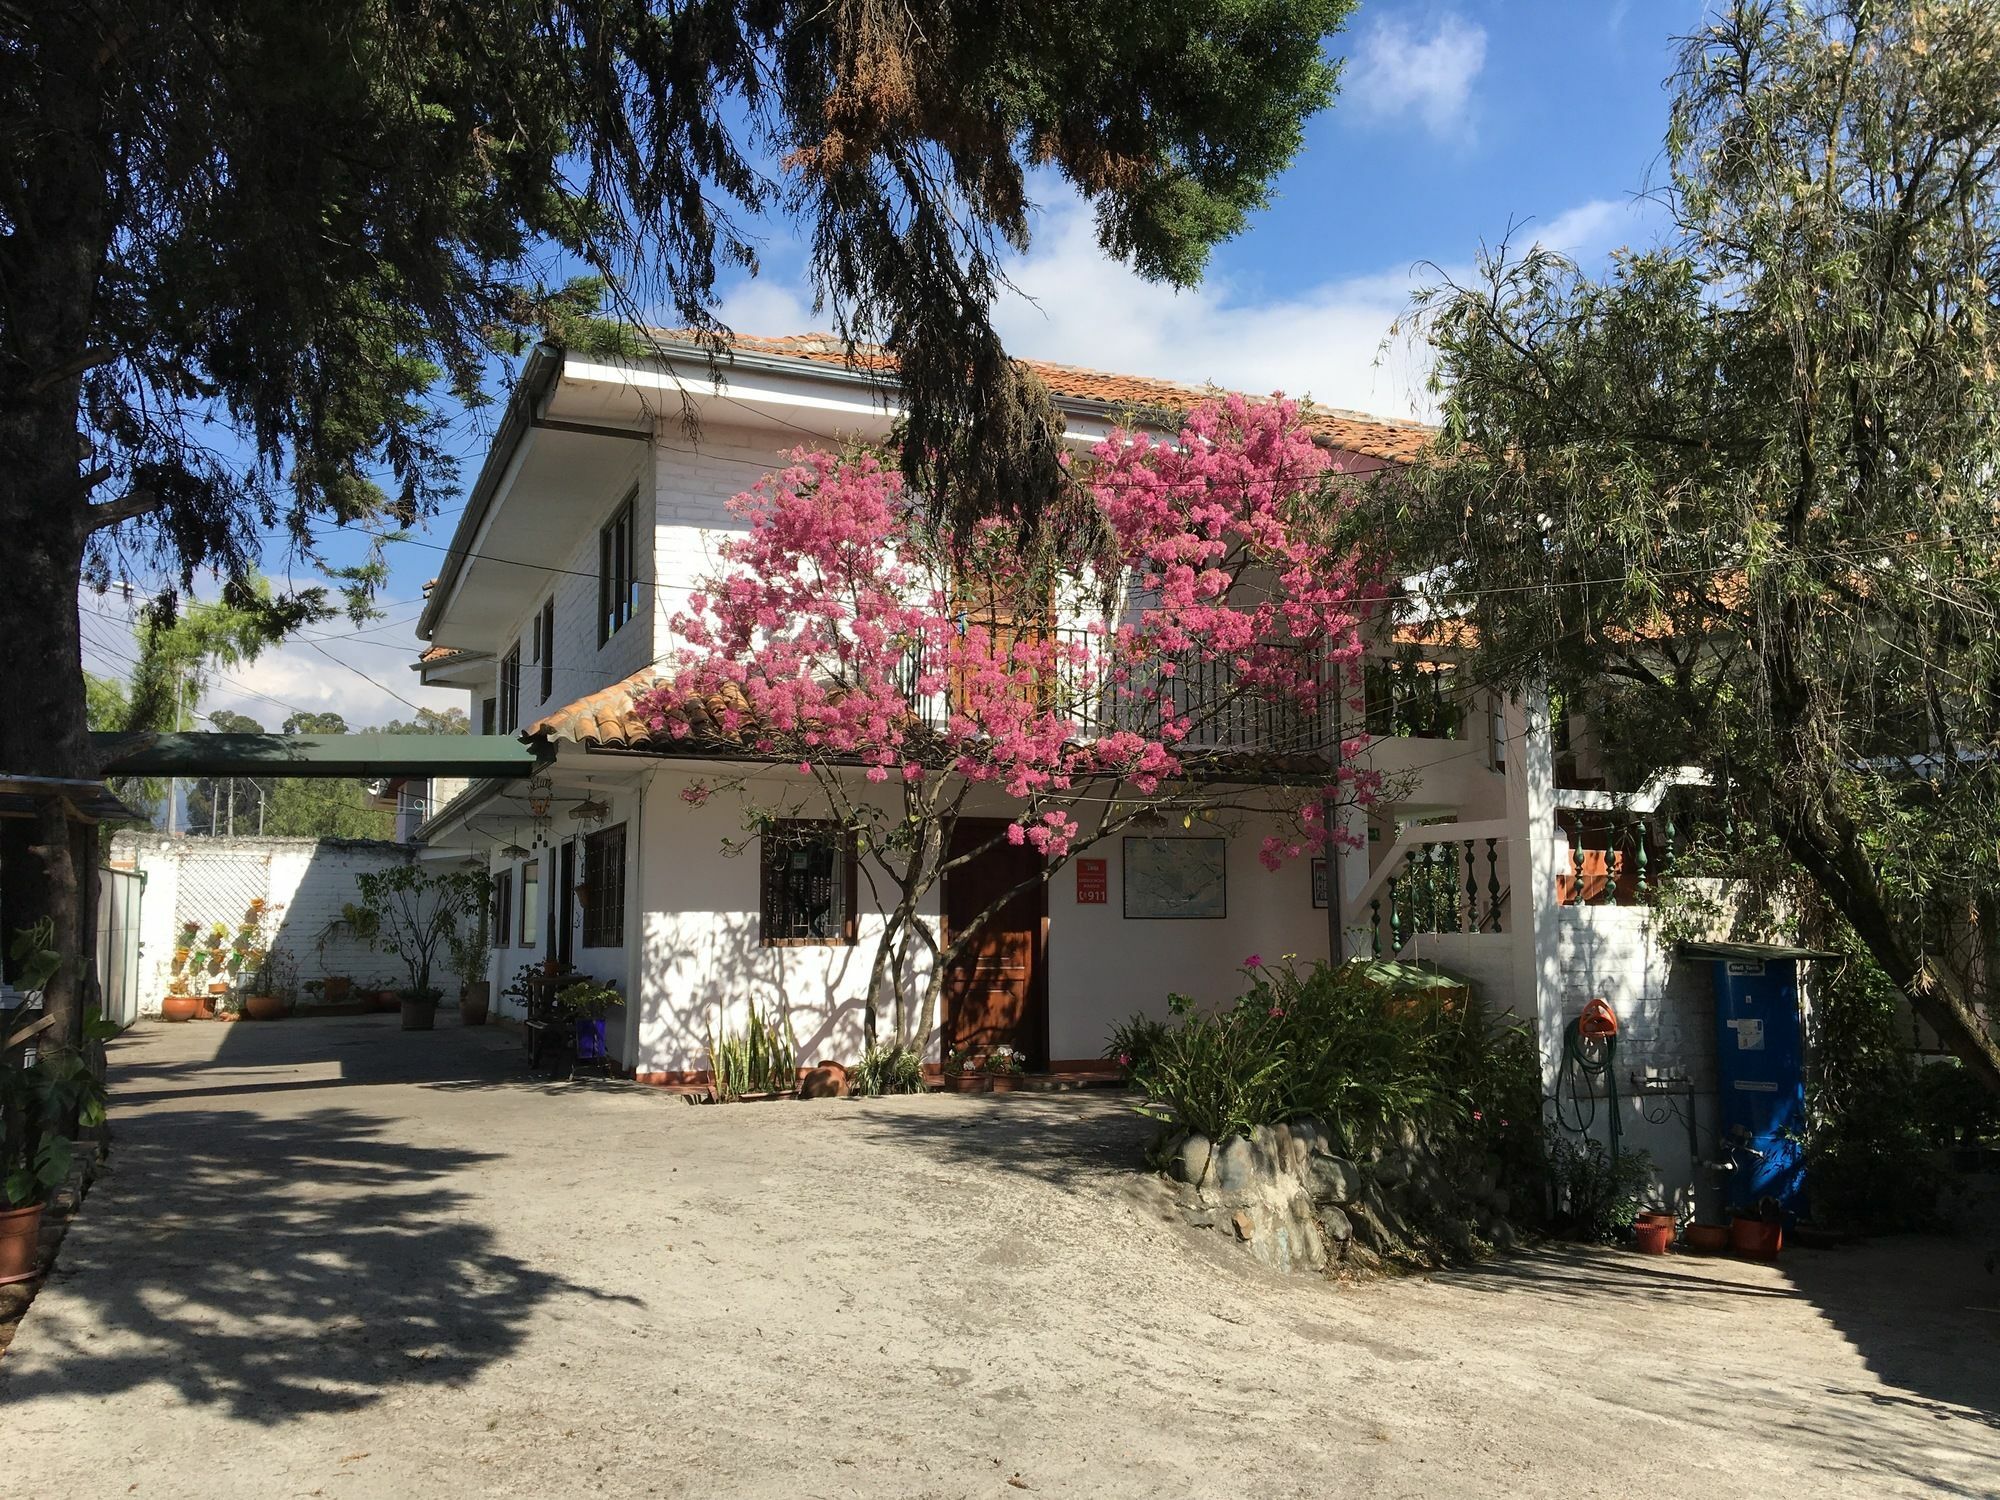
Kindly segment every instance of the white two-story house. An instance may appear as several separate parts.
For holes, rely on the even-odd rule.
[[[879,368],[853,367],[830,337],[738,338],[718,384],[700,348],[665,337],[646,360],[612,361],[545,348],[532,355],[468,501],[420,623],[423,681],[465,689],[478,732],[528,736],[554,753],[547,775],[532,784],[476,782],[422,825],[420,838],[483,855],[496,877],[495,997],[520,968],[552,958],[616,985],[629,999],[609,1038],[618,1062],[640,1080],[687,1086],[703,1080],[709,1037],[741,1027],[749,1006],[786,1017],[804,1063],[855,1060],[862,1048],[862,994],[880,916],[865,883],[825,871],[811,916],[793,909],[801,883],[773,876],[781,851],[746,833],[737,804],[682,796],[714,772],[714,759],[658,742],[630,712],[632,697],[676,650],[670,623],[740,523],[725,506],[800,445],[886,438],[894,421],[893,390]],[[1563,1023],[1592,995],[1609,995],[1627,1021],[1633,1067],[1655,1070],[1695,1119],[1713,1082],[1700,1065],[1708,1028],[1705,969],[1674,962],[1649,939],[1641,896],[1671,853],[1663,785],[1621,796],[1579,774],[1541,704],[1456,686],[1449,630],[1383,627],[1368,676],[1366,725],[1329,719],[1327,736],[1371,734],[1369,756],[1398,789],[1396,799],[1353,814],[1359,848],[1268,872],[1256,858],[1264,827],[1197,830],[1221,888],[1180,914],[1130,899],[1125,838],[1090,849],[1011,918],[1022,927],[1010,1037],[1039,1072],[1097,1068],[1109,1026],[1139,1009],[1162,1015],[1170,990],[1217,1002],[1239,992],[1246,955],[1422,957],[1476,984],[1489,1005],[1536,1021],[1553,1082]],[[1080,448],[1134,413],[1188,408],[1204,392],[1170,382],[1037,364]],[[1422,426],[1321,410],[1311,420],[1337,471],[1363,476],[1416,457],[1431,436]],[[1631,1139],[1652,1140],[1698,1175],[1673,1113],[1626,1090]],[[963,1030],[950,985],[927,1051],[933,1063]],[[927,916],[948,926],[954,897],[948,881]],[[785,776],[788,768],[737,764],[733,774]]]

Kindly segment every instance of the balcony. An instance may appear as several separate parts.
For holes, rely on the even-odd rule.
[[[1076,739],[1086,743],[1117,732],[1131,732],[1150,739],[1162,738],[1169,721],[1186,727],[1175,749],[1183,756],[1261,755],[1329,758],[1341,732],[1340,710],[1345,694],[1323,661],[1306,661],[1322,684],[1311,701],[1242,681],[1231,662],[1188,654],[1154,663],[1145,678],[1114,686],[1107,681],[1109,637],[1087,629],[1062,627],[1036,632],[1057,645],[1057,663],[1020,691],[1035,694],[1042,709],[1061,714],[1076,725]],[[929,673],[920,647],[907,652],[900,678],[905,699],[925,723],[941,727],[953,713],[966,711],[968,695],[958,683],[927,694],[919,690]],[[1303,659],[1318,648],[1296,647]]]

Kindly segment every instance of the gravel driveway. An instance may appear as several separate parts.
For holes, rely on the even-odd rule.
[[[1146,1127],[1107,1094],[694,1107],[634,1086],[526,1081],[511,1035],[491,1030],[401,1034],[394,1017],[141,1027],[113,1048],[117,1150],[0,1370],[9,1497],[826,1496],[1625,1496],[1643,1492],[1735,1496],[2000,1492],[2000,1287],[1973,1241],[1890,1241],[1841,1252],[1793,1252],[1776,1268],[1606,1252],[1550,1251],[1440,1277],[1350,1287],[1264,1272],[1217,1240],[1171,1223],[1137,1161]]]

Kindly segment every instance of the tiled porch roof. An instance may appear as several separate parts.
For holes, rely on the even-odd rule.
[[[1184,409],[1214,393],[1201,387],[1167,379],[1119,374],[1025,358],[1019,363],[1036,374],[1056,397],[1107,404],[1113,407]],[[1420,423],[1309,404],[1302,412],[1307,425],[1330,445],[1361,455],[1397,463],[1414,462],[1436,436],[1436,429]],[[828,333],[780,336],[735,335],[730,342],[737,350],[883,374],[893,369],[893,357],[874,345],[857,345],[851,355],[842,340]],[[663,330],[668,337],[687,338],[687,334]]]

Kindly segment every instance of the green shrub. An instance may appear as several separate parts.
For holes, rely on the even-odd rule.
[[[1218,1140],[1289,1119],[1315,1115],[1329,1125],[1350,1152],[1362,1152],[1411,1125],[1436,1141],[1455,1139],[1482,1146],[1519,1140],[1518,1160],[1539,1163],[1539,1067],[1530,1038],[1517,1026],[1494,1027],[1479,1005],[1452,989],[1391,993],[1350,968],[1316,964],[1302,973],[1288,962],[1276,967],[1250,966],[1251,988],[1228,1008],[1203,1014],[1184,995],[1171,997],[1172,1022],[1140,1037],[1133,1079],[1147,1097],[1147,1113]],[[1130,1049],[1130,1022],[1113,1035],[1113,1045]]]
[[[725,1035],[719,1042],[711,1035],[708,1045],[712,1093],[717,1102],[728,1102],[749,1093],[787,1092],[797,1087],[797,1050],[783,1022],[767,1023],[758,1013],[754,1003],[748,1007],[748,1023],[745,1034],[739,1037]]]
[[[1590,1242],[1607,1242],[1621,1237],[1632,1228],[1653,1175],[1652,1161],[1645,1151],[1624,1150],[1614,1161],[1595,1137],[1577,1138],[1551,1130],[1547,1151],[1550,1180],[1554,1192],[1557,1220],[1573,1238]]]
[[[915,1050],[900,1044],[871,1047],[849,1076],[850,1091],[854,1096],[867,1097],[924,1092],[921,1057]]]
[[[1928,1140],[1935,1146],[1974,1146],[2000,1129],[2000,1099],[1956,1059],[1928,1063],[1915,1071],[1913,1094],[1916,1117]]]
[[[1125,1070],[1129,1079],[1137,1086],[1143,1087],[1146,1079],[1151,1076],[1161,1043],[1168,1031],[1165,1023],[1142,1012],[1135,1012],[1131,1017],[1115,1026],[1108,1037],[1102,1056]]]

